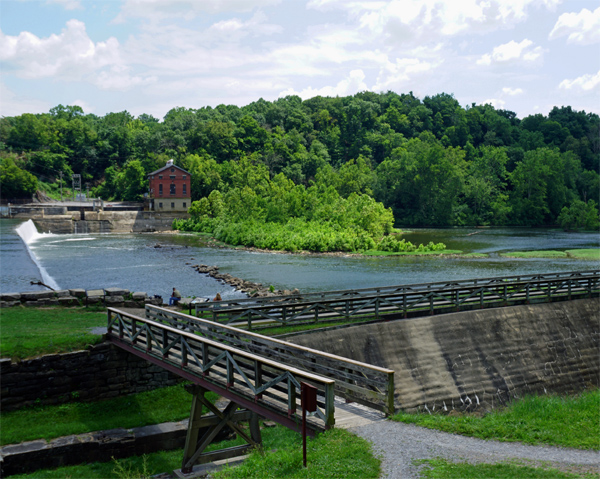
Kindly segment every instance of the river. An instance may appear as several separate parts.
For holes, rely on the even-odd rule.
[[[196,236],[188,234],[94,234],[65,235],[35,234],[25,242],[15,231],[24,221],[1,219],[0,224],[0,292],[30,291],[44,289],[29,282],[42,281],[61,289],[78,288],[90,289],[116,287],[167,297],[174,285],[186,296],[213,296],[219,291],[224,298],[238,297],[242,294],[194,270],[192,264],[218,265],[221,272],[278,289],[294,289],[309,292],[500,276],[599,269],[600,261],[567,259],[515,259],[498,256],[500,252],[554,249],[600,248],[600,238],[597,233],[581,232],[571,233],[548,229],[478,229],[468,228],[419,230],[406,234],[405,238],[413,243],[444,242],[449,249],[457,249],[469,253],[487,253],[487,258],[433,257],[371,257],[310,255],[267,253],[208,247]]]

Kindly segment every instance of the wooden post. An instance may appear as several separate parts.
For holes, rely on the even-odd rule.
[[[185,444],[183,453],[182,466],[182,472],[187,473],[191,472],[192,466],[186,466],[190,458],[194,455],[198,441],[199,429],[200,429],[199,424],[202,417],[202,401],[207,390],[199,386],[193,386],[192,391],[193,396]]]

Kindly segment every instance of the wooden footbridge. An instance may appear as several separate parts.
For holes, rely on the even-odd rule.
[[[411,285],[210,303],[200,305],[196,313],[210,316],[205,318],[184,314],[165,308],[147,305],[143,316],[108,307],[108,341],[193,383],[193,401],[182,467],[182,472],[189,472],[197,464],[235,456],[260,443],[259,415],[298,431],[301,427],[300,391],[303,383],[317,389],[317,409],[307,423],[310,434],[336,425],[336,398],[368,407],[388,415],[394,413],[394,371],[288,343],[250,330],[273,325],[297,325],[335,321],[384,320],[476,308],[493,307],[542,301],[566,300],[600,295],[600,270],[528,276],[521,276]],[[226,424],[247,441],[247,445],[211,453],[203,451]],[[231,401],[223,411],[214,407],[204,396],[208,389]],[[250,421],[249,433],[239,425],[239,421]],[[213,414],[205,417],[201,415],[203,406]]]
[[[512,276],[371,288],[282,296],[276,296],[201,303],[195,304],[195,315],[225,324],[231,324],[251,330],[283,325],[287,326],[339,322],[400,319],[419,316],[504,306],[575,299],[599,294],[600,270],[590,271]]]

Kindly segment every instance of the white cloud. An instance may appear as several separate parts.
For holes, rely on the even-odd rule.
[[[549,39],[554,39],[567,35],[567,43],[587,45],[600,42],[600,6],[593,12],[585,8],[578,13],[566,13],[561,15],[549,35]]]
[[[512,96],[519,95],[524,93],[522,89],[520,88],[516,88],[504,87],[503,89],[502,87],[502,92],[507,95]]]
[[[523,61],[530,62],[537,60],[543,55],[543,49],[539,47],[532,48],[533,42],[527,39],[522,40],[519,44],[513,40],[505,44],[500,45],[494,48],[491,54],[484,54],[477,62],[478,65],[490,65],[493,63],[502,63],[521,60]]]
[[[234,11],[241,12],[246,12],[255,9],[278,4],[281,0],[125,0],[120,12],[117,17],[113,20],[116,23],[122,23],[128,18],[143,18],[155,21],[160,21],[169,18],[183,18],[189,20],[206,13],[210,14],[227,13]]]
[[[85,24],[77,20],[69,20],[65,27],[59,35],[53,34],[46,38],[40,38],[29,32],[22,32],[17,36],[8,36],[0,32],[0,60],[7,62],[8,70],[16,71],[17,75],[23,78],[30,79],[49,77],[77,80],[83,76],[103,67],[121,63],[118,40],[111,37],[107,41],[95,43],[91,41],[86,31]]]
[[[373,88],[374,91],[383,91],[400,89],[414,81],[415,77],[428,73],[435,69],[441,62],[434,63],[422,60],[418,58],[397,58],[395,62],[388,62],[381,68],[375,85]]]
[[[83,6],[81,4],[80,0],[47,0],[46,4],[58,4],[62,6],[67,10],[74,10],[83,9]]]
[[[565,79],[559,84],[559,88],[567,90],[589,91],[600,90],[600,70],[597,74],[586,74],[577,78],[573,79]]]
[[[87,102],[87,101],[81,99],[77,99],[68,103],[72,105],[80,106],[83,110],[85,114],[93,113],[96,109]]]
[[[497,29],[508,28],[527,19],[529,7],[542,5],[551,10],[563,0],[489,0],[485,1],[475,0],[402,0],[382,1],[310,0],[306,7],[322,11],[344,10],[349,17],[357,19],[361,27],[377,35],[382,34],[395,43],[410,41],[420,42],[427,41],[437,41],[441,37],[474,32],[489,32]]]
[[[280,98],[290,95],[299,95],[303,100],[317,96],[327,96],[331,97],[352,95],[358,92],[368,90],[368,86],[364,83],[365,75],[363,71],[359,69],[356,70],[352,70],[346,78],[341,80],[334,86],[327,86],[320,88],[315,88],[309,87],[298,92],[292,88],[282,91],[279,95]]]
[[[506,101],[505,101],[501,99],[488,99],[482,102],[483,105],[488,104],[492,105],[494,108],[499,109],[504,109],[505,104],[506,106]]]

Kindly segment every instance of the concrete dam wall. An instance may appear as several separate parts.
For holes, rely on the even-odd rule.
[[[600,299],[592,298],[579,300],[454,313],[408,320],[399,320],[303,334],[286,339],[291,342],[371,364],[393,369],[395,373],[395,407],[405,410],[484,410],[494,408],[527,394],[572,393],[599,386],[600,362]]]

